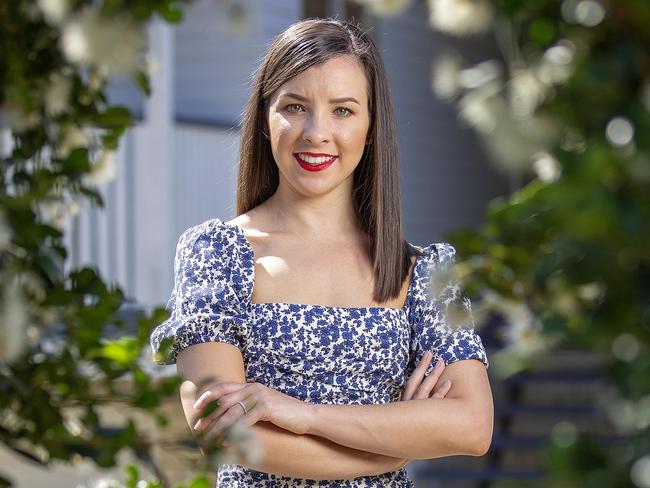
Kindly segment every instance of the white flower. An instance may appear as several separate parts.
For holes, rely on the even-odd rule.
[[[90,8],[86,8],[67,22],[64,26],[61,38],[62,49],[66,57],[70,62],[86,66],[97,65],[105,68],[110,76],[120,73],[130,73],[142,65],[144,56],[145,41],[142,33],[136,24],[123,18],[106,19],[100,16],[97,10]]]
[[[42,222],[54,227],[63,232],[65,229],[67,217],[76,216],[80,210],[80,205],[70,196],[59,191],[53,191],[43,199],[38,201],[36,211]]]
[[[3,276],[4,285],[0,303],[0,336],[2,339],[0,342],[0,361],[10,362],[19,357],[26,347],[28,343],[27,330],[28,317],[27,306],[19,282],[18,277],[14,276],[13,277]]]
[[[540,104],[545,100],[548,92],[548,86],[541,81],[531,70],[525,69],[514,71],[507,85],[511,111],[515,117],[527,117],[532,115]]]
[[[492,291],[484,291],[482,305],[485,309],[496,310],[504,317],[505,326],[501,328],[500,333],[508,349],[524,356],[530,356],[546,350],[554,340],[543,335],[543,325],[541,321],[525,303],[504,297]]]
[[[499,85],[497,83],[502,73],[502,68],[500,63],[495,60],[488,60],[479,63],[469,68],[462,70],[459,74],[459,78],[461,86],[466,89],[477,89],[494,82],[495,87]]]
[[[11,129],[8,127],[0,127],[0,158],[5,158],[9,157],[12,153],[14,148],[14,143]],[[0,118],[2,117],[2,113],[0,110]]]
[[[616,337],[612,344],[612,353],[618,360],[629,362],[633,361],[637,358],[640,351],[640,347],[638,339],[634,335],[627,333],[623,333]]]
[[[158,60],[154,57],[149,54],[145,55],[145,62],[144,69],[146,73],[150,78],[156,75],[160,72],[160,64]]]
[[[609,143],[615,146],[620,147],[625,146],[632,142],[634,137],[635,131],[634,127],[631,121],[627,117],[616,116],[609,121],[606,127],[606,137]]]
[[[454,53],[447,52],[439,57],[434,64],[432,68],[432,80],[431,84],[433,92],[440,98],[449,100],[456,96],[460,90],[460,74],[462,65],[460,57]]]
[[[48,198],[43,201],[38,202],[38,211],[41,221],[53,227],[63,231],[65,227],[65,208],[61,200],[53,198]]]
[[[650,454],[647,454],[635,461],[630,471],[630,477],[635,486],[639,488],[650,488]]]
[[[542,151],[547,151],[552,143],[558,138],[560,132],[558,122],[548,116],[534,115],[527,118],[514,118],[504,97],[499,95],[492,97],[483,103],[484,117],[487,119],[489,113],[494,124],[489,131],[480,131],[481,140],[490,157],[499,168],[510,173],[519,173],[530,169],[532,155]]]
[[[571,41],[565,40],[561,40],[556,44],[547,49],[542,57],[533,68],[537,78],[548,85],[560,84],[566,82],[573,73],[574,69],[574,60],[577,48]]]
[[[41,11],[46,21],[50,24],[55,26],[61,24],[67,15],[70,7],[68,0],[37,0],[37,6]]]
[[[365,5],[369,8],[372,14],[386,16],[394,16],[403,12],[410,4],[412,0],[354,0]]]
[[[82,64],[90,63],[92,60],[92,55],[87,31],[89,27],[85,27],[80,20],[75,20],[68,23],[64,28],[61,39],[63,53],[70,62]]]
[[[53,74],[50,79],[50,83],[45,92],[44,100],[46,113],[50,116],[55,116],[65,111],[68,107],[71,88],[71,82],[69,78],[59,74]]]
[[[66,158],[73,149],[77,147],[85,147],[89,145],[91,141],[91,138],[87,132],[83,129],[71,124],[67,124],[62,128],[61,141],[59,148],[59,157]]]
[[[489,0],[428,0],[430,12],[429,23],[435,28],[445,33],[460,36],[484,33],[491,27],[494,16],[494,9]]]
[[[119,481],[115,479],[106,477],[99,477],[91,481],[89,488],[124,488],[124,485]]]
[[[533,168],[539,179],[545,182],[550,182],[557,181],[561,174],[561,169],[558,161],[553,155],[545,151],[542,151],[533,155]]]
[[[29,113],[24,112],[22,107],[20,107],[9,103],[2,107],[9,125],[15,132],[20,132],[34,128],[43,120],[37,111],[27,112]]]
[[[531,355],[545,350],[545,342],[542,333],[542,325],[538,318],[523,304],[507,303],[501,309],[505,316],[506,320],[506,327],[502,330],[505,341],[508,346]]]
[[[562,15],[565,21],[576,24],[581,24],[587,27],[593,27],[599,24],[603,21],[606,14],[605,8],[601,2],[593,0],[565,0],[562,4],[561,9]]]
[[[92,167],[90,173],[85,174],[82,178],[83,183],[87,185],[100,185],[114,180],[116,175],[116,155],[114,151],[107,150],[102,152],[97,161]]]
[[[605,292],[605,288],[603,284],[598,282],[592,282],[582,285],[577,288],[577,296],[583,300],[592,302],[598,300],[603,296]]]
[[[499,114],[503,111],[501,107],[502,101],[498,95],[498,87],[492,84],[480,88],[469,91],[462,96],[458,103],[459,115],[461,121],[476,129],[480,133],[489,134],[496,128]]]

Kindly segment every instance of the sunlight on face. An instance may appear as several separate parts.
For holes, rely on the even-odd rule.
[[[341,55],[309,68],[283,84],[270,98],[267,133],[270,134],[272,153],[280,173],[280,186],[287,185],[294,191],[306,196],[326,193],[344,184],[346,190],[351,190],[353,173],[363,154],[370,122],[367,97],[368,83],[362,66],[355,56]]]

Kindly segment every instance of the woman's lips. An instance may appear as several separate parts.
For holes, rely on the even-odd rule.
[[[313,165],[308,163],[300,158],[298,154],[294,154],[294,157],[300,166],[305,169],[309,171],[321,171],[325,169],[331,165],[337,158],[337,156],[333,157],[329,160],[317,165]]]

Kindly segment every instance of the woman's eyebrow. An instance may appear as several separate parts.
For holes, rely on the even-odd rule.
[[[355,98],[351,97],[342,97],[344,98],[329,99],[330,103],[341,103],[349,101],[357,104],[360,105],[360,104]],[[308,101],[308,99],[307,98],[297,94],[293,93],[283,93],[282,96],[294,98],[301,101]]]

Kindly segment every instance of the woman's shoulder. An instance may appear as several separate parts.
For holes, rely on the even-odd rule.
[[[418,299],[422,299],[426,298],[426,291],[430,289],[433,284],[449,278],[448,269],[454,262],[456,250],[453,245],[447,242],[434,242],[424,246],[413,246],[421,253],[416,258],[416,262],[414,272],[414,293]]]
[[[241,252],[241,240],[238,235],[238,229],[224,222],[219,218],[215,217],[189,227],[182,232],[178,240],[177,249],[177,253],[183,257],[189,257],[222,261],[227,260],[229,265],[233,256],[238,256]]]
[[[418,261],[425,262],[430,265],[439,263],[443,264],[448,263],[454,260],[456,252],[455,248],[450,242],[433,242],[423,246],[421,246],[410,243],[408,244],[419,252]]]
[[[175,265],[177,276],[194,277],[208,277],[212,283],[220,283],[235,294],[239,302],[244,303],[248,301],[252,290],[253,272],[252,255],[244,240],[243,235],[238,227],[226,223],[219,218],[215,217],[187,228],[180,237],[177,249]]]

